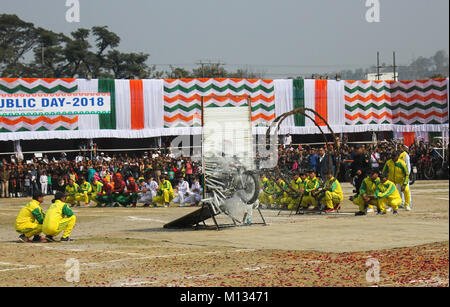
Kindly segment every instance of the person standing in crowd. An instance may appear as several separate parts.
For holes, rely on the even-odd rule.
[[[326,182],[326,178],[325,178],[327,173],[330,172],[334,174],[335,169],[332,157],[326,153],[324,146],[319,148],[318,163],[318,167],[317,169],[322,182]]]
[[[0,179],[1,197],[6,198],[10,197],[9,196],[9,187],[10,173],[8,168],[6,164],[3,164],[0,173]]]
[[[167,173],[168,179],[172,185],[173,187],[176,184],[175,179],[175,170],[173,165],[171,164],[169,164],[169,166],[167,170]]]
[[[360,145],[359,144],[356,148],[356,153],[353,158],[353,161],[351,165],[352,174],[351,174],[354,179],[354,183],[356,189],[358,192],[361,186],[362,182],[366,176],[368,171],[370,167],[369,160],[369,158],[365,151],[364,147]]]
[[[283,148],[290,147],[292,143],[292,137],[289,132],[284,138],[283,143]]]
[[[48,190],[48,194],[53,195],[53,189],[52,178],[51,173],[48,173],[47,176],[48,185],[47,190]]]
[[[393,182],[397,187],[398,190],[402,193],[404,193],[405,203],[405,207],[407,211],[411,211],[410,202],[409,175],[407,167],[404,161],[399,158],[400,154],[397,152],[393,152],[391,159],[387,161],[382,171],[382,173],[388,176],[389,181]]]
[[[57,192],[53,200],[52,199],[52,204],[49,208],[43,222],[42,230],[46,236],[46,239],[50,242],[55,242],[54,237],[58,235],[63,232],[60,242],[67,242],[74,241],[70,237],[72,231],[75,225],[76,217],[73,212],[65,202],[66,198],[65,193]]]
[[[191,159],[187,159],[186,164],[186,179],[190,185],[191,184],[192,184],[193,169],[192,164],[190,160]]]
[[[43,210],[40,205],[44,200],[44,196],[40,191],[36,191],[33,195],[32,200],[24,207],[20,211],[15,221],[15,228],[16,232],[20,233],[19,240],[21,242],[46,242],[47,240],[41,237],[40,234],[42,231],[45,214]],[[33,236],[32,240],[29,239]]]
[[[379,148],[377,146],[371,153],[370,160],[370,164],[372,169],[378,169],[380,166],[380,162],[381,156],[379,152]]]
[[[309,152],[308,161],[308,168],[312,170],[315,172],[317,171],[318,161],[318,156],[316,153],[314,148],[311,148]]]
[[[25,194],[28,198],[29,197],[33,194],[32,193],[31,180],[29,175],[27,174],[26,173],[24,181],[24,186]]]
[[[399,156],[399,159],[403,160],[405,162],[407,170],[409,175],[411,174],[411,161],[409,153],[409,147],[403,144],[402,147],[402,151]],[[405,206],[405,205],[407,202],[405,198],[406,194],[407,193],[402,192],[401,194],[402,200],[402,207],[405,207],[407,211],[412,209],[412,205],[411,203],[412,199],[411,195],[411,191],[409,188],[409,206]]]
[[[47,195],[48,181],[48,177],[45,171],[40,175],[39,181],[40,179],[41,191],[43,195]]]
[[[89,182],[92,182],[92,178],[94,177],[97,172],[93,166],[91,164],[89,160],[88,177],[87,181]]]

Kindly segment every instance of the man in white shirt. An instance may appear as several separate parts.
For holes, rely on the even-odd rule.
[[[44,196],[47,195],[48,187],[48,177],[46,173],[47,172],[43,172],[40,177],[39,179],[41,187],[41,192]]]
[[[373,169],[378,169],[380,166],[379,161],[381,156],[380,155],[378,151],[380,150],[377,147],[371,154],[370,161],[372,170]]]
[[[185,206],[186,202],[186,197],[190,195],[189,185],[187,181],[184,180],[184,177],[180,177],[179,179],[179,183],[177,187],[177,192],[178,196],[173,200],[175,204],[176,203],[179,203],[181,207],[182,206]]]
[[[186,199],[186,203],[189,204],[196,204],[200,202],[202,198],[202,188],[197,178],[193,178],[193,182],[190,190],[189,195]]]
[[[150,178],[146,184],[144,180],[141,183],[140,190],[141,194],[141,198],[137,202],[144,203],[144,207],[149,207],[157,193],[156,189],[158,188],[158,184],[156,182],[153,178]]]
[[[103,157],[103,161],[108,162],[112,161],[111,160],[111,156],[110,158],[108,154],[107,154]]]
[[[76,157],[75,160],[76,163],[78,163],[82,162],[84,158],[81,154],[80,152]]]
[[[287,147],[285,146],[290,146],[292,143],[292,136],[288,133],[284,138],[284,142],[283,143],[285,149]]]
[[[49,164],[49,160],[47,155],[44,155],[43,160],[42,160],[45,164]]]
[[[141,180],[139,185],[139,189],[140,197],[138,200],[139,203],[143,203],[145,208],[146,207],[147,207],[151,204],[153,197],[150,189],[150,185],[143,180]]]

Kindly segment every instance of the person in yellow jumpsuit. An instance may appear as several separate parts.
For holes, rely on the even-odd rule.
[[[76,195],[76,200],[78,204],[79,207],[80,203],[80,202],[84,202],[84,206],[86,207],[89,206],[89,202],[90,200],[89,195],[90,195],[92,191],[92,187],[90,183],[83,177],[82,176],[81,181],[82,182],[79,186],[79,191]]]
[[[165,176],[161,176],[160,182],[159,186],[157,190],[157,196],[154,197],[153,202],[155,202],[159,204],[163,204],[164,202],[164,206],[167,207],[169,206],[170,202],[174,197],[174,193],[173,188],[170,182],[170,181],[167,180]]]
[[[65,189],[66,193],[67,193],[66,202],[73,206],[74,206],[77,201],[76,202],[77,195],[79,192],[79,188],[78,184],[72,179],[69,179],[68,184]]]
[[[320,182],[319,180],[316,176],[316,174],[314,170],[310,170],[309,172],[308,170],[308,177],[305,181],[304,186],[304,193],[301,205],[302,209],[306,209],[311,206],[312,206],[317,209],[318,203],[318,202],[314,196],[313,196],[312,192],[320,188]]]
[[[100,203],[97,199],[97,197],[100,193],[101,196],[102,192],[103,184],[98,180],[94,177],[93,177],[91,181],[92,182],[91,187],[92,185],[92,190],[90,194],[89,195],[89,201],[92,200],[98,205],[99,207]]]
[[[262,192],[260,193],[259,198],[260,203],[261,203],[266,206],[269,207],[271,206],[273,202],[273,198],[272,197],[275,192],[275,188],[274,183],[270,179],[266,178],[265,174],[262,175],[261,184]]]
[[[21,209],[15,221],[15,228],[16,232],[20,233],[19,240],[21,242],[46,242],[46,240],[39,235],[42,231],[42,226],[45,216],[44,210],[39,206],[44,200],[43,194],[39,191],[34,193],[31,201]],[[29,239],[34,236],[32,240]]]
[[[405,199],[405,206],[406,210],[410,211],[410,198],[409,177],[409,173],[405,162],[399,158],[400,154],[397,152],[392,153],[392,159],[388,160],[383,168],[382,173],[388,176],[389,181],[393,182],[402,193],[404,193]]]
[[[382,215],[386,214],[386,206],[390,206],[393,210],[393,214],[398,215],[398,209],[402,202],[401,197],[397,189],[395,184],[389,180],[388,181],[388,176],[384,174],[380,174],[380,183],[378,184],[377,189],[375,193],[375,198],[377,199],[378,215]]]
[[[54,199],[51,205],[48,210],[43,223],[42,230],[46,236],[46,239],[51,242],[55,241],[54,237],[58,235],[63,232],[61,239],[62,242],[74,241],[70,237],[72,231],[75,225],[76,217],[73,212],[66,203],[66,197],[65,193],[57,192]]]
[[[338,180],[334,177],[332,173],[328,171],[325,174],[325,178],[326,180],[324,184],[325,190],[321,192],[318,198],[323,210],[327,213],[331,212],[336,211],[342,202],[344,197],[342,188]]]
[[[411,175],[411,170],[410,157],[408,151],[409,151],[409,147],[405,145],[401,145],[403,150],[399,155],[399,159],[405,162],[409,175],[410,177]],[[402,201],[405,205],[405,209],[410,212],[412,205],[411,203],[412,201],[411,191],[408,183],[408,190],[407,188],[408,193],[404,192],[400,193],[402,197]],[[406,201],[406,197],[408,196],[407,200],[409,201],[407,203]],[[399,185],[397,188],[399,189]],[[408,203],[408,205],[405,204]],[[400,190],[401,192],[401,187]]]
[[[278,178],[275,185],[275,192],[272,198],[276,206],[280,208],[287,208],[292,201],[292,199],[288,194],[289,189],[285,181],[280,178]]]
[[[264,186],[269,182],[269,180],[264,173],[262,173],[259,181],[260,189],[261,190],[263,190]]]
[[[293,178],[290,182],[291,186],[298,192],[294,193],[290,193],[293,195],[291,197],[292,201],[289,205],[287,209],[292,210],[295,208],[299,208],[297,207],[300,206],[301,202],[301,198],[304,191],[304,186],[303,179],[305,179],[304,173],[300,174],[296,173]]]
[[[359,192],[356,196],[351,198],[351,200],[354,204],[358,206],[359,210],[355,215],[360,216],[366,215],[368,213],[368,209],[372,209],[377,206],[377,200],[374,198],[377,187],[380,182],[379,175],[379,171],[373,168],[370,173],[362,182]]]

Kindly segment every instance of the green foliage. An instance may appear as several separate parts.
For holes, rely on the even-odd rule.
[[[161,77],[164,73],[156,71],[155,66],[147,66],[149,55],[142,53],[123,53],[116,49],[120,42],[120,37],[109,30],[107,26],[97,26],[90,29],[79,28],[68,36],[41,28],[36,28],[33,24],[22,21],[16,15],[0,14],[0,77],[35,77],[58,78],[85,78],[89,76],[93,78],[142,78]],[[28,52],[33,54],[32,60],[24,61]],[[91,46],[91,41],[95,41],[95,46]]]

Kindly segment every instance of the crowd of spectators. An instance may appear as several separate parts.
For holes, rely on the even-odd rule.
[[[68,159],[66,153],[61,153],[60,157],[49,158],[46,154],[41,158],[35,157],[31,160],[18,161],[14,155],[10,159],[2,158],[0,165],[1,197],[27,197],[32,195],[37,189],[47,195],[53,194],[57,191],[64,192],[66,186],[70,179],[77,183],[83,178],[90,181],[96,174],[98,178],[111,177],[119,172],[125,180],[131,177],[137,180],[147,181],[151,178],[157,179],[164,174],[175,188],[179,177],[183,177],[190,183],[201,174],[201,165],[187,157],[175,157],[169,150],[159,149],[142,153],[114,153],[110,154],[102,152],[92,157],[87,153],[80,152],[75,158]]]
[[[14,155],[0,160],[0,181],[1,197],[24,197],[31,196],[34,191],[38,190],[46,194],[53,194],[57,191],[63,191],[70,178],[78,183],[81,178],[91,179],[96,172],[99,178],[119,173],[125,178],[133,177],[137,180],[143,179],[147,181],[152,176],[156,181],[164,173],[175,188],[179,177],[184,177],[190,185],[194,178],[200,179],[202,174],[201,163],[186,157],[176,157],[167,149],[161,148],[145,152],[125,153],[96,153],[91,156],[90,152],[81,152],[70,160],[65,153],[49,158],[46,154],[39,158],[35,157],[30,160],[19,161]],[[330,159],[335,168],[338,153],[341,159],[339,181],[348,181],[355,176],[356,169],[363,168],[380,168],[389,159],[392,152],[401,149],[399,142],[382,140],[375,143],[357,144],[349,144],[345,138],[329,143],[328,151],[324,146],[291,145],[290,142],[279,147],[279,166],[282,171],[290,173],[313,168],[320,177],[324,166]],[[426,167],[430,167],[431,161],[437,161],[437,167],[443,168],[441,155],[436,148],[442,148],[442,144],[438,142],[425,142],[421,139],[417,141],[407,149],[410,157],[411,164],[418,168],[417,179],[424,179],[423,174]],[[448,146],[445,156],[448,160]],[[331,159],[326,154],[331,153]]]
[[[409,155],[411,164],[417,168],[417,179],[430,179],[425,176],[425,171],[430,167],[437,169],[448,167],[449,148],[447,144],[444,154],[442,151],[443,145],[441,140],[437,139],[427,143],[423,140],[417,140],[408,147],[398,140],[378,140],[377,142],[353,144],[348,143],[345,137],[328,144],[328,151],[325,146],[307,145],[289,145],[278,146],[279,160],[278,166],[283,172],[287,173],[310,169],[314,170],[320,177],[323,172],[323,163],[328,163],[327,153],[330,153],[332,168],[335,170],[339,154],[341,162],[339,172],[339,181],[350,181],[355,175],[356,170],[361,169],[381,168],[390,159],[393,152],[406,150]]]

